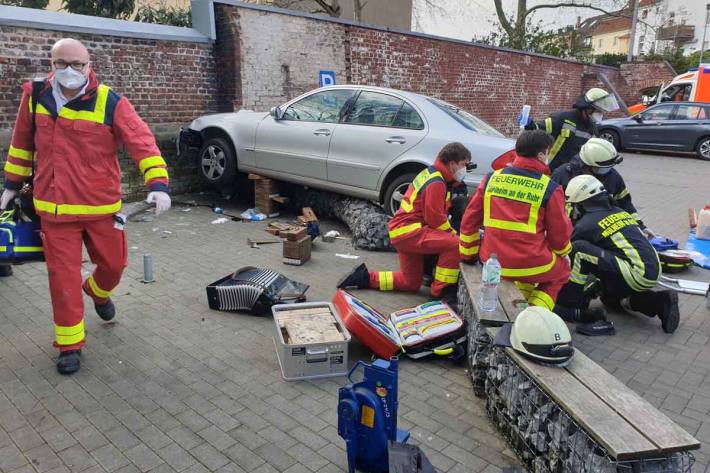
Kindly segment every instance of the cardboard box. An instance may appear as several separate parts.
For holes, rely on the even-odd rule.
[[[306,236],[296,241],[283,240],[283,262],[289,264],[300,265],[310,260],[311,254],[311,241],[310,236],[306,235]]]

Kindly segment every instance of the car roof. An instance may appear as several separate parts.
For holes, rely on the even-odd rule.
[[[352,84],[344,84],[342,85],[336,85],[323,87],[316,90],[337,89],[351,89],[355,88],[386,93],[390,93],[404,97],[414,101],[425,100],[431,98],[417,93],[397,89],[375,86]]]
[[[705,106],[710,106],[710,104],[705,102],[701,102],[679,101],[669,101],[667,102],[663,102],[651,105],[653,106],[668,105],[684,105]]]

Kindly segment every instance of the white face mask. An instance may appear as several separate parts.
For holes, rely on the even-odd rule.
[[[593,174],[598,175],[604,175],[610,172],[612,168],[613,167],[607,167],[603,168],[599,167],[600,168],[593,168],[592,170]]]
[[[592,121],[596,123],[601,123],[603,119],[603,113],[596,111],[598,112],[593,112],[591,118],[592,116]]]
[[[57,69],[55,72],[55,77],[59,83],[64,87],[71,90],[79,89],[81,87],[86,83],[87,79],[82,73],[75,70],[72,67],[68,66],[64,69]]]
[[[463,181],[467,173],[466,167],[464,167],[457,170],[454,175],[454,179],[459,182]]]

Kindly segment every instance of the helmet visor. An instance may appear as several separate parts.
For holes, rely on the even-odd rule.
[[[595,108],[603,112],[611,112],[619,110],[619,105],[614,95],[609,94],[595,101],[593,101],[591,105]]]
[[[593,166],[600,168],[610,168],[623,162],[623,157],[618,154],[612,158],[608,160],[597,163]]]

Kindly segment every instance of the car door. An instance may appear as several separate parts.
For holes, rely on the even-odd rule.
[[[630,121],[626,134],[627,138],[626,146],[632,148],[652,149],[660,147],[663,148],[663,138],[659,132],[662,127],[670,122],[672,113],[676,105],[672,104],[662,104],[651,107],[637,116],[638,118]]]
[[[381,92],[364,90],[358,96],[341,121],[335,128],[328,157],[328,181],[369,189],[376,189],[383,170],[394,160],[421,141],[427,133],[425,122],[414,106],[402,98],[394,95]]]
[[[277,172],[286,176],[292,175],[325,180],[327,176],[326,162],[333,131],[340,117],[341,110],[350,97],[355,93],[355,89],[332,89],[316,92],[288,105],[280,118],[271,115],[264,118],[256,130],[255,143],[255,167]]]
[[[692,151],[702,129],[702,123],[706,123],[709,121],[706,115],[705,107],[699,104],[678,104],[675,112],[672,116],[670,121],[662,126],[659,134],[661,135],[664,142],[668,143],[668,149],[675,149],[679,151]]]

